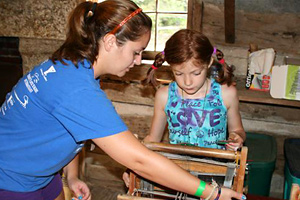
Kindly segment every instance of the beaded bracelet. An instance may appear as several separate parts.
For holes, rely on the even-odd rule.
[[[210,200],[210,199],[213,195],[218,187],[218,185],[213,185],[213,188],[211,192],[207,198],[204,199],[206,200]],[[217,200],[219,199],[214,199]]]
[[[213,200],[219,200],[221,193],[221,187],[218,187],[218,193],[215,199]]]
[[[206,182],[200,180],[200,183],[195,194],[194,195],[194,196],[198,196],[198,197],[202,196],[202,194],[206,186]]]

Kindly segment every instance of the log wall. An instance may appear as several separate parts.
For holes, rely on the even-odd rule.
[[[257,1],[250,1],[236,0],[235,17],[235,42],[231,44],[225,42],[224,11],[224,0],[193,0],[197,4],[197,9],[203,11],[193,13],[193,23],[209,37],[214,45],[223,50],[226,61],[236,67],[235,75],[241,79],[245,78],[249,43],[258,44],[259,48],[273,48],[277,51],[276,63],[281,65],[284,56],[300,57],[300,28],[299,1],[290,0],[286,1],[267,0]],[[2,0],[0,4],[0,36],[15,37],[20,37],[20,52],[22,57],[24,74],[33,68],[32,67],[46,59],[61,45],[65,37],[66,22],[68,14],[80,0],[16,0],[12,1]],[[149,132],[153,110],[153,100],[155,91],[150,87],[141,86],[140,82],[145,76],[148,66],[136,66],[122,79],[110,76],[102,77],[102,87],[114,104],[131,131],[138,134],[141,139]],[[277,139],[278,155],[275,178],[278,181],[271,185],[274,196],[282,193],[283,169],[284,162],[283,151],[283,139],[290,137],[299,137],[299,126],[300,122],[299,107],[285,106],[246,102],[241,102],[240,109],[244,126],[247,131],[255,132],[272,135]],[[167,70],[160,72],[160,76],[167,77]]]

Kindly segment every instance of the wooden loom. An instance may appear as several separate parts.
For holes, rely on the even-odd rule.
[[[215,177],[224,177],[224,183],[218,184],[242,193],[244,188],[244,181],[248,148],[243,146],[240,151],[236,152],[232,151],[208,148],[204,148],[192,146],[186,146],[162,143],[144,143],[146,147],[169,158],[175,163],[192,174],[197,175]],[[128,194],[118,195],[118,200],[131,200],[170,199],[187,200],[200,199],[198,198],[189,196],[169,189],[147,180],[146,180],[132,172],[130,174],[130,181]]]

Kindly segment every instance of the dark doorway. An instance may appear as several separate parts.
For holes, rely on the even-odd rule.
[[[19,38],[15,37],[0,37],[0,106],[1,106],[5,99],[6,94],[11,91],[12,88],[23,75],[22,64],[22,59],[21,55],[19,51]]]

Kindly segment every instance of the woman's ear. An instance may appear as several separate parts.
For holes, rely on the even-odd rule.
[[[103,44],[106,51],[111,51],[114,46],[116,46],[117,40],[115,36],[116,35],[110,34],[109,33],[107,34],[103,37]]]

